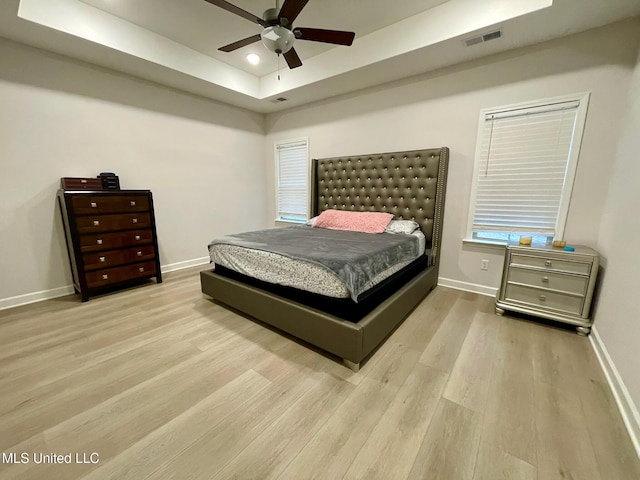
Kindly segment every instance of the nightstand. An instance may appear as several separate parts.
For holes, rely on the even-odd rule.
[[[506,251],[502,281],[496,303],[496,313],[501,316],[506,310],[518,312],[575,325],[578,334],[587,335],[590,331],[592,323],[590,315],[591,305],[599,263],[599,254],[589,247],[575,246],[575,251],[571,252],[549,246],[519,246],[508,245]]]

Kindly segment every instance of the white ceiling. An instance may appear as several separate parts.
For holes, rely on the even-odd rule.
[[[356,31],[356,39],[351,47],[340,47],[312,42],[297,41],[295,46],[304,65],[289,71],[281,60],[280,81],[277,76],[277,57],[257,43],[232,53],[218,52],[218,47],[260,32],[259,26],[201,0],[0,0],[0,36],[130,74],[162,84],[262,113],[281,110],[503,51],[563,36],[640,14],[640,0],[403,0],[392,2],[368,0],[310,0],[295,22],[296,26]],[[275,0],[231,0],[234,4],[258,16],[267,8],[275,6]],[[498,28],[503,30],[503,38],[467,48],[462,40]],[[244,55],[253,51],[260,54],[262,61],[257,68],[248,64]],[[288,98],[286,102],[272,103],[278,97]]]

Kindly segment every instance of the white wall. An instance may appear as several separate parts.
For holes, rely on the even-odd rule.
[[[122,188],[152,189],[154,197],[161,262],[163,266],[207,257],[207,242],[221,233],[266,228],[266,212],[260,199],[266,196],[264,159],[264,116],[190,95],[35,49],[0,39],[0,306],[7,306],[20,300],[13,297],[44,291],[62,292],[72,282],[60,217],[55,197],[61,176],[90,177],[104,171],[117,172]]]
[[[499,285],[504,248],[463,245],[462,240],[465,234],[479,112],[483,108],[587,91],[592,93],[565,236],[569,242],[596,246],[604,199],[607,194],[611,160],[621,124],[620,112],[624,110],[631,76],[640,43],[640,20],[636,18],[579,34],[467,63],[454,67],[341,97],[267,116],[267,139],[265,148],[268,170],[269,222],[275,218],[274,198],[273,143],[280,140],[309,136],[311,158],[446,146],[451,149],[451,155],[444,223],[443,246],[440,275],[459,287],[478,285],[483,292],[492,292]],[[490,259],[489,271],[480,271],[482,258]]]
[[[603,258],[604,270],[599,298],[595,311],[594,321],[597,332],[626,388],[635,412],[627,412],[631,418],[635,416],[636,446],[640,454],[640,377],[640,298],[637,293],[640,276],[640,217],[637,212],[640,202],[640,58],[638,57],[631,90],[628,97],[627,106],[622,115],[623,121],[620,140],[613,156],[613,174],[601,222],[598,248]]]

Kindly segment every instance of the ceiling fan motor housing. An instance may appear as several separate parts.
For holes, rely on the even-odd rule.
[[[293,46],[295,39],[295,37],[292,31],[279,25],[273,25],[275,26],[270,26],[264,29],[260,35],[263,43],[267,49],[278,54],[283,54],[289,51]]]

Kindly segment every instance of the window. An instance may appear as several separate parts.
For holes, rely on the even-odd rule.
[[[277,210],[277,221],[302,223],[308,218],[308,174],[309,170],[308,149],[308,139],[299,139],[275,144]]]
[[[489,243],[505,243],[518,240],[520,235],[532,236],[534,243],[549,243],[553,238],[562,239],[578,157],[588,102],[589,94],[578,94],[571,96],[544,100],[530,103],[482,110],[480,118],[468,224],[467,240]]]

